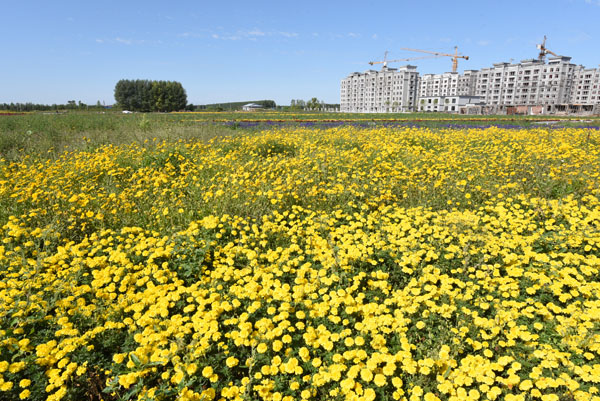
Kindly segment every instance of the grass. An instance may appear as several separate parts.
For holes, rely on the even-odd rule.
[[[158,141],[197,140],[204,141],[233,133],[230,129],[216,125],[203,125],[181,124],[178,117],[167,114],[133,114],[125,115],[114,112],[101,113],[91,112],[73,112],[63,114],[39,113],[11,116],[0,116],[0,158],[7,160],[17,160],[25,156],[47,157],[56,158],[66,151],[92,150],[105,145],[120,145],[135,144],[142,145]]]
[[[534,121],[559,119],[562,127],[600,126],[600,118],[587,116],[584,123],[580,117],[532,116],[470,116],[434,113],[386,114],[326,113],[310,112],[287,113],[273,112],[207,112],[160,114],[124,114],[114,111],[104,112],[33,113],[0,116],[0,158],[7,160],[17,160],[28,155],[56,158],[65,151],[94,149],[103,145],[144,144],[154,141],[199,140],[204,141],[238,132],[258,131],[274,128],[267,123],[273,121],[280,122],[288,127],[308,122],[316,124],[330,122],[371,124],[375,127],[385,123],[416,125],[420,127],[443,128],[449,125],[477,126],[486,125],[535,127]],[[243,124],[248,121],[254,122],[252,127]]]

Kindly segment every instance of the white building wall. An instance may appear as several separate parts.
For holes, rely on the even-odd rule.
[[[582,66],[577,66],[573,76],[573,84],[569,99],[569,104],[596,105],[600,104],[600,68],[593,68],[587,69]]]
[[[341,94],[340,111],[345,112],[372,112],[376,113],[408,111],[413,111],[416,103],[418,84],[418,73],[415,66],[405,66],[397,69],[385,68],[380,71],[370,70],[363,73],[353,73],[343,80],[341,84]]]
[[[588,68],[572,65],[570,57],[550,57],[547,63],[536,59],[523,60],[519,63],[498,63],[489,68],[478,70],[467,70],[462,74],[449,72],[441,74],[426,74],[420,77],[414,66],[407,66],[396,69],[386,68],[380,71],[370,70],[363,73],[353,73],[343,80],[341,86],[341,111],[358,112],[389,112],[421,110],[428,111],[445,111],[441,102],[452,96],[478,96],[487,105],[498,111],[508,106],[533,106],[544,105],[547,112],[553,112],[558,105],[600,105],[600,68]]]
[[[419,85],[419,97],[442,96],[453,96],[458,94],[458,90],[459,74],[456,72],[449,72],[441,74],[426,74],[421,77]]]

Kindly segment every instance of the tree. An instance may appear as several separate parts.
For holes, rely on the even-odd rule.
[[[318,99],[315,97],[313,97],[309,102],[308,100],[307,107],[311,110],[313,110],[318,109],[320,104]]]
[[[153,111],[168,112],[186,109],[187,101],[187,97],[186,92],[181,83],[173,81],[125,80],[121,80],[116,84],[114,95],[118,105],[124,109],[135,111],[148,112]]]
[[[276,104],[275,101],[271,100],[264,100],[257,102],[257,103],[268,109],[272,109],[276,108]]]

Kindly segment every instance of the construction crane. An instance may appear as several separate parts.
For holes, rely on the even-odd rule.
[[[402,50],[419,52],[432,54],[436,56],[437,57],[444,57],[444,56],[453,58],[452,59],[452,71],[455,72],[457,71],[458,62],[458,58],[461,58],[467,60],[469,59],[469,56],[459,55],[458,53],[457,46],[455,46],[455,50],[454,54],[449,54],[418,49],[404,48],[402,48]]]
[[[559,55],[551,51],[545,47],[546,38],[547,39],[545,35],[543,41],[541,44],[537,44],[537,49],[540,51],[538,56],[538,60],[543,61],[545,60],[546,54],[548,54],[548,53],[557,57],[561,57]]]
[[[391,60],[387,60],[387,56],[388,52],[386,51],[384,56],[384,60],[382,61],[370,61],[369,64],[372,65],[379,64],[383,64],[382,69],[382,70],[386,68],[387,68],[387,63],[406,61],[410,61],[414,60],[423,59],[434,58],[441,57],[441,55],[424,56],[399,59]]]

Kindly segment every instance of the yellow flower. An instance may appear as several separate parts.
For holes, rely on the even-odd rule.
[[[371,388],[366,388],[368,389],[364,390],[363,399],[366,401],[371,401],[375,400],[376,396],[376,395],[375,391]]]
[[[273,351],[277,352],[281,350],[283,346],[283,345],[282,341],[278,340],[275,340],[272,345]],[[258,351],[258,348],[257,349]]]
[[[377,386],[381,387],[386,385],[386,379],[384,375],[379,373],[374,376],[374,382]],[[362,378],[362,375],[361,376]]]
[[[430,392],[429,392],[425,394],[424,399],[426,401],[440,401],[440,400],[437,396]]]
[[[213,374],[213,369],[211,366],[207,366],[205,367],[204,367],[201,373],[203,377],[208,378],[210,378]]]
[[[519,385],[519,389],[523,391],[526,391],[532,388],[533,386],[533,384],[531,380],[523,380]]]
[[[299,355],[302,359],[302,360],[306,362],[307,361],[310,359],[310,354],[309,350],[305,347],[301,347],[299,351]]]
[[[238,359],[233,356],[231,356],[226,359],[226,363],[227,367],[231,368],[238,365],[239,361]]]
[[[5,383],[0,384],[0,391],[4,391],[5,392],[11,390],[13,387],[13,382],[9,381],[3,382]]]
[[[197,371],[197,365],[194,363],[190,363],[186,368],[186,373],[191,376],[192,375]]]
[[[367,368],[363,368],[360,372],[361,379],[366,382],[370,382],[373,378],[373,374],[371,370]]]

